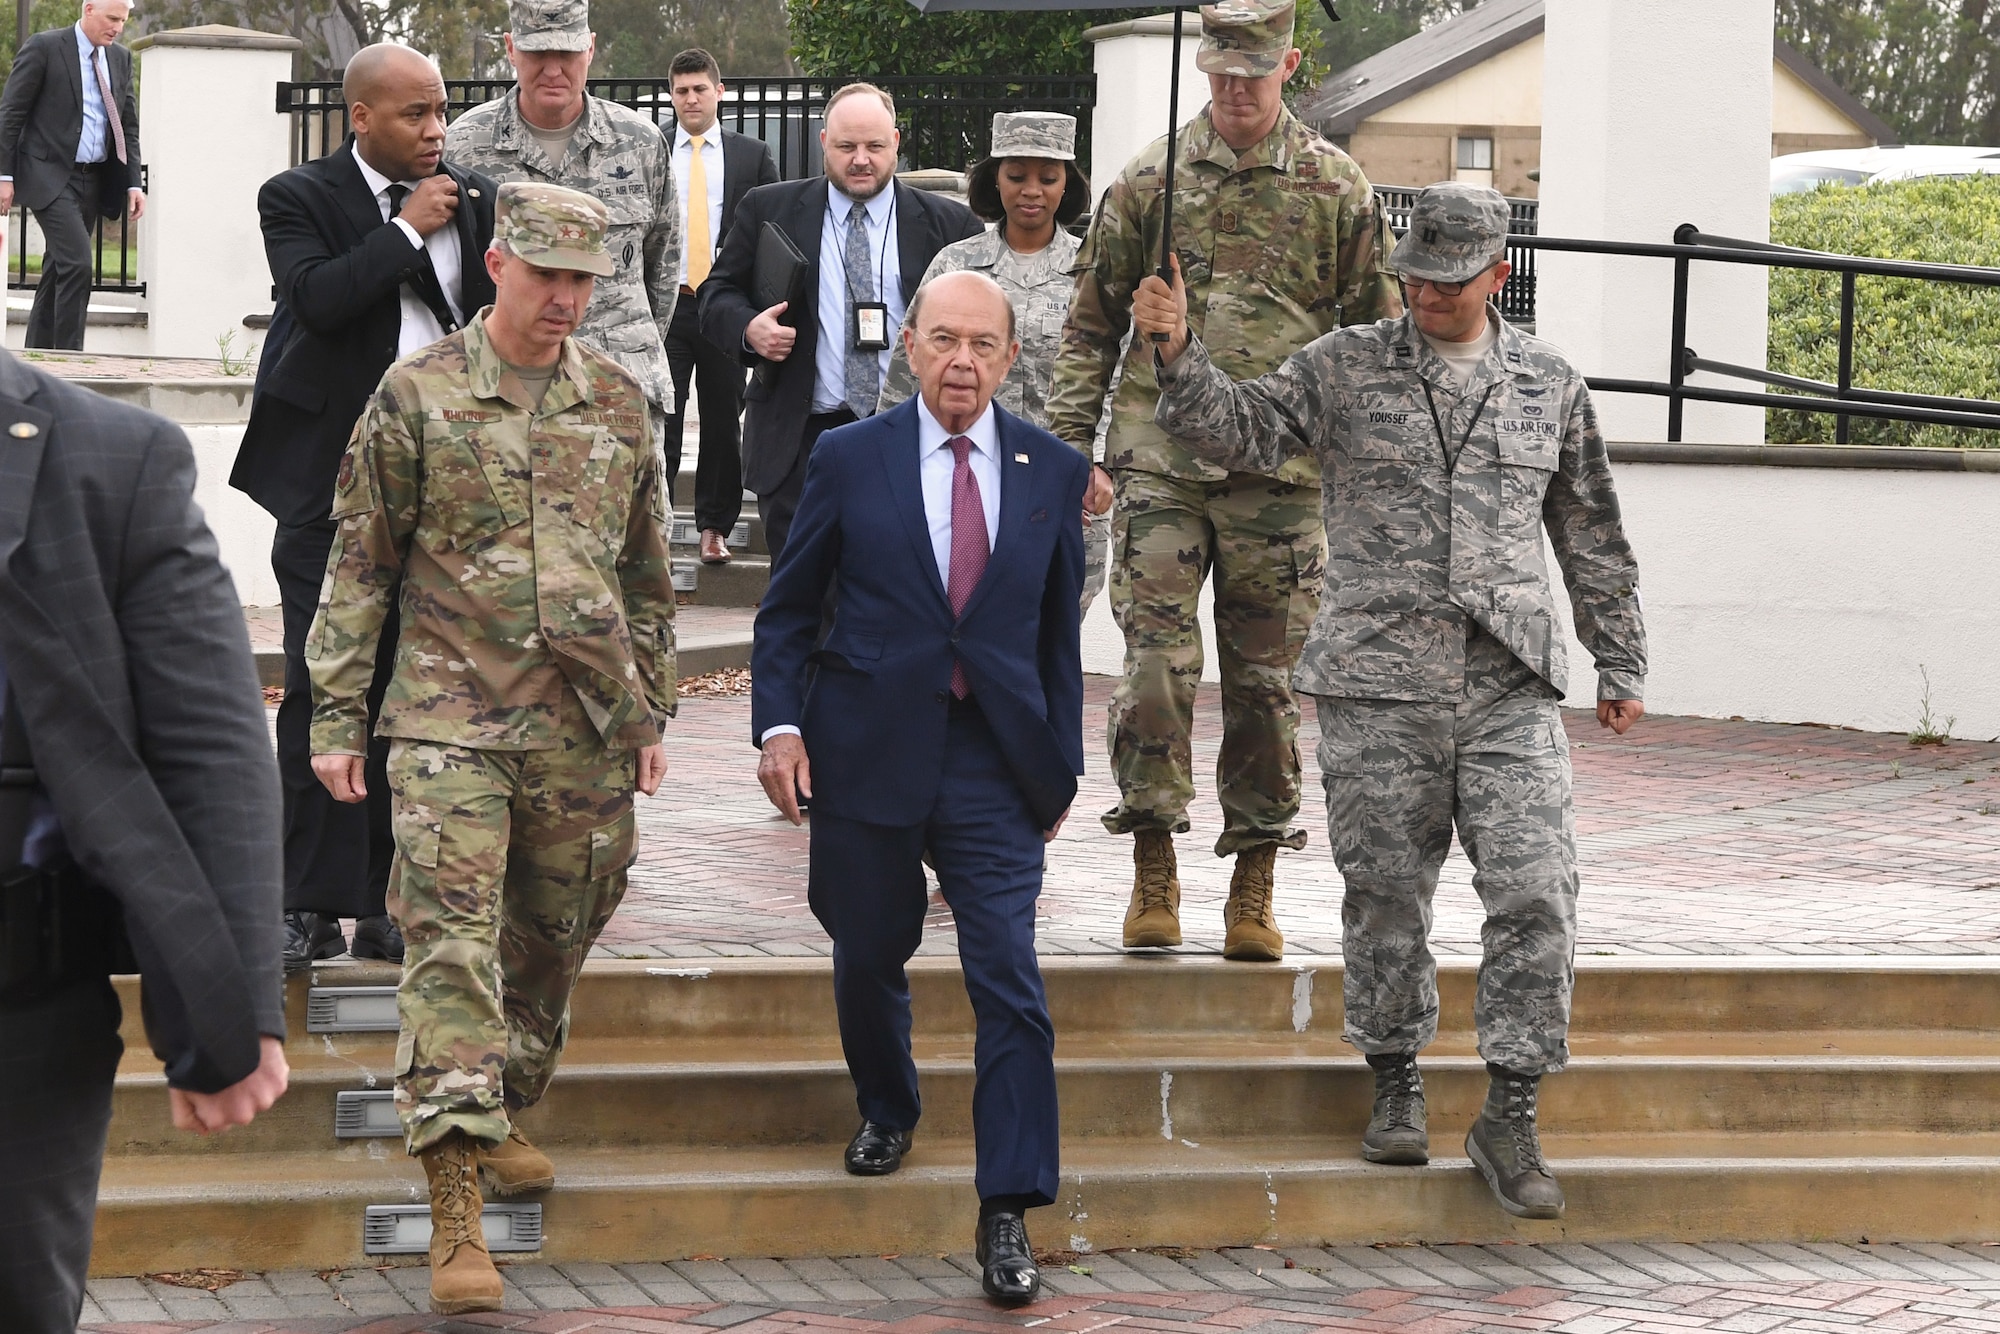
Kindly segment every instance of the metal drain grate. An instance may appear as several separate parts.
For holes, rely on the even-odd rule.
[[[421,1254],[428,1250],[433,1227],[428,1204],[367,1205],[363,1222],[363,1251],[370,1255]],[[542,1243],[542,1206],[538,1203],[486,1204],[482,1216],[482,1228],[488,1248],[493,1253],[538,1252]]]
[[[342,1090],[336,1094],[335,1134],[338,1139],[401,1136],[401,1125],[394,1107],[392,1090]]]
[[[316,1033],[329,1032],[398,1031],[399,1023],[396,1001],[397,988],[393,986],[354,986],[350,987],[314,987],[309,990],[307,1002],[307,1031]]]

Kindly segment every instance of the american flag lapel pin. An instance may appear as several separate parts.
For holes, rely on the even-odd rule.
[[[1025,453],[1017,453],[1013,456],[1016,463],[1025,464],[1029,463],[1029,455]]]

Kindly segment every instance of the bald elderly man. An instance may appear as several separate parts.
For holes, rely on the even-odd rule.
[[[284,797],[285,966],[292,971],[350,948],[354,956],[400,962],[404,943],[386,913],[386,891],[392,853],[385,741],[370,751],[369,800],[353,807],[335,802],[315,778],[310,765],[310,684],[303,652],[337,526],[330,516],[338,467],[357,419],[390,364],[452,333],[495,298],[482,258],[493,235],[495,185],[490,179],[443,161],[446,102],[442,76],[428,59],[404,47],[383,43],[362,48],[349,62],[343,82],[354,134],[339,150],[270,179],[258,196],[261,224],[279,304],[262,357],[250,419],[230,480],[277,519],[271,559],[282,601],[287,674],[275,732]],[[371,722],[378,711],[397,637],[392,608],[369,705]],[[351,948],[340,928],[342,917],[355,920]]]
[[[958,952],[977,1023],[973,1107],[979,1217],[975,1242],[986,1294],[1004,1305],[1032,1301],[1041,1284],[1025,1231],[1025,1210],[1053,1203],[1058,1189],[1058,1123],[1052,1029],[1035,954],[1035,905],[1043,884],[1044,844],[1061,827],[1083,770],[1079,608],[1084,552],[1080,515],[1089,462],[1054,436],[991,402],[1020,351],[1011,303],[990,276],[960,270],[918,288],[899,335],[921,392],[892,409],[822,434],[807,465],[795,524],[756,617],[751,738],[762,750],[758,776],[769,798],[793,824],[810,800],[809,905],[832,939],[837,1017],[862,1121],[844,1156],[847,1171],[864,1177],[895,1172],[910,1149],[920,1110],[905,966],[921,940],[928,895],[921,859],[927,849],[956,924]],[[829,632],[819,643],[822,607],[837,574],[840,593]]]

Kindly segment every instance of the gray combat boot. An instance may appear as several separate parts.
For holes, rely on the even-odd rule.
[[[1397,1165],[1424,1165],[1429,1160],[1425,1094],[1413,1054],[1385,1054],[1366,1057],[1375,1075],[1374,1107],[1363,1140],[1363,1156],[1369,1162]]]
[[[1539,1076],[1517,1073],[1489,1063],[1490,1084],[1487,1099],[1466,1140],[1467,1155],[1489,1184],[1504,1211],[1518,1217],[1540,1219],[1562,1218],[1565,1206],[1563,1193],[1543,1159],[1535,1125]]]

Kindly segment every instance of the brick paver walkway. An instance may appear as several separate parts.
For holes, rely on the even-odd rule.
[[[1988,1247],[1659,1244],[1176,1250],[1044,1255],[1045,1299],[1010,1313],[990,1306],[979,1295],[977,1265],[965,1254],[776,1261],[695,1259],[662,1264],[509,1265],[505,1312],[448,1318],[422,1315],[429,1270],[417,1267],[238,1276],[213,1293],[149,1278],[92,1283],[84,1328],[140,1334],[195,1330],[234,1334],[306,1334],[313,1331],[452,1334],[498,1329],[570,1334],[592,1331],[764,1334],[1013,1334],[1031,1327],[1074,1334],[1111,1329],[1186,1334],[1319,1334],[1319,1330],[1449,1334],[1551,1331],[1557,1334],[1649,1334],[2000,1330],[2000,1264]]]
[[[1568,716],[1575,768],[1582,881],[1580,951],[1598,954],[1935,954],[2000,952],[2000,744],[1963,742],[1918,749],[1901,736],[1739,722],[1653,716],[1619,739],[1579,712]],[[642,853],[628,897],[603,945],[619,955],[825,954],[826,941],[805,905],[806,834],[777,820],[756,781],[746,698],[687,700],[670,731],[670,778],[660,797],[641,804]],[[1088,677],[1089,767],[1075,813],[1051,849],[1039,934],[1045,952],[1066,953],[1116,949],[1130,878],[1130,840],[1108,836],[1095,817],[1116,802],[1100,741],[1111,681]],[[1198,705],[1196,763],[1204,776],[1190,834],[1178,839],[1189,949],[1219,949],[1230,862],[1210,855],[1221,819],[1210,782],[1219,736],[1218,696],[1205,686]],[[1308,744],[1307,850],[1280,857],[1278,910],[1293,953],[1337,954],[1340,887],[1325,839],[1323,801]],[[1438,894],[1436,940],[1442,953],[1477,952],[1479,914],[1468,865],[1455,849]],[[935,901],[926,951],[951,951],[948,912]]]

